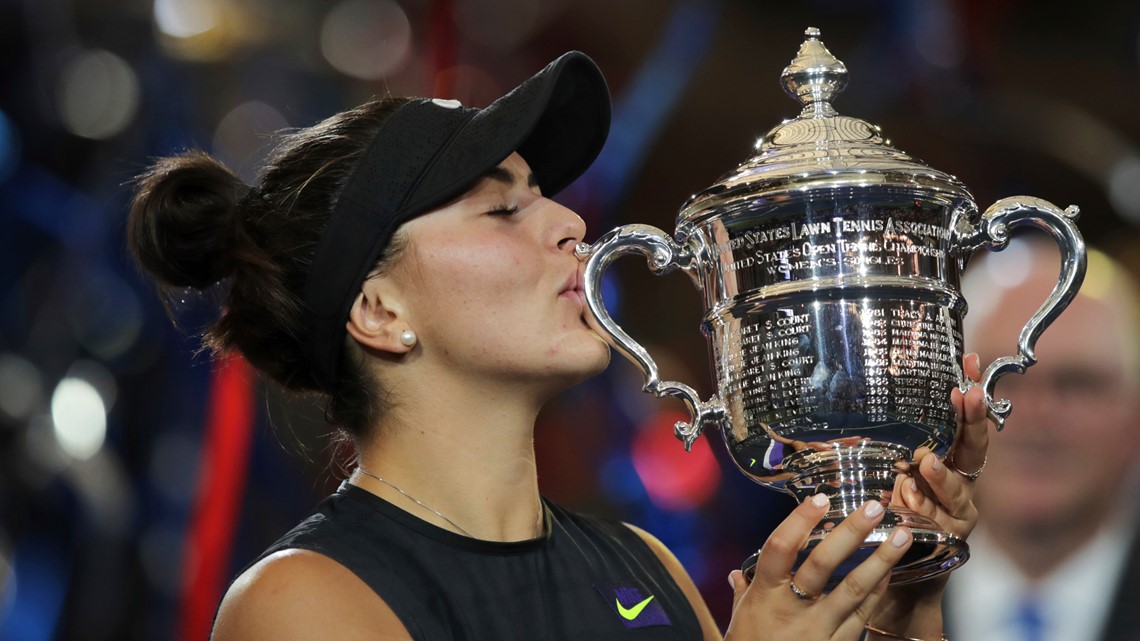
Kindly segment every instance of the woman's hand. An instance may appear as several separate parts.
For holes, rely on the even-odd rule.
[[[895,528],[874,553],[853,570],[827,596],[821,594],[831,575],[858,548],[883,517],[883,506],[877,501],[868,503],[842,521],[810,554],[800,568],[792,573],[798,555],[813,530],[830,508],[826,495],[818,494],[797,507],[773,532],[761,550],[753,579],[749,584],[738,569],[730,574],[734,592],[733,616],[725,637],[726,641],[752,641],[759,639],[778,641],[855,641],[860,638],[866,621],[884,596],[890,572],[913,542],[907,528]]]
[[[853,553],[883,517],[881,506],[873,501],[849,516],[816,547],[793,576],[792,569],[811,532],[829,509],[826,495],[818,495],[798,506],[774,532],[762,548],[753,581],[749,584],[738,570],[729,574],[734,592],[733,615],[725,641],[754,639],[791,640],[858,640],[869,622],[881,629],[912,638],[939,639],[942,630],[941,601],[948,574],[920,583],[888,588],[890,572],[913,542],[907,528],[893,529],[885,542],[827,595],[818,596],[841,563]],[[949,464],[928,449],[920,447],[913,462],[899,474],[891,502],[933,519],[943,529],[965,539],[976,525],[978,514],[973,502],[973,480],[969,477],[984,466],[988,441],[988,423],[982,390],[976,385],[965,395],[955,387],[950,396],[957,413],[957,439],[948,456]],[[972,354],[964,359],[964,373],[973,381],[980,377],[978,355]]]
[[[927,448],[921,448],[915,452],[915,461],[898,476],[891,503],[911,510],[934,520],[944,530],[965,539],[977,524],[978,512],[973,502],[974,479],[985,463],[989,439],[987,414],[982,387],[975,385],[965,395],[956,387],[950,395],[957,413],[957,439],[944,461]],[[942,631],[941,608],[942,594],[950,574],[944,574],[928,581],[889,588],[870,620],[874,626],[903,636],[922,639],[939,639]],[[975,353],[963,358],[964,371],[969,380],[977,381],[980,376],[979,358]]]

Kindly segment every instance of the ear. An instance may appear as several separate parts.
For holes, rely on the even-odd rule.
[[[406,345],[400,341],[400,334],[408,328],[398,307],[390,300],[386,302],[382,296],[382,286],[379,279],[365,280],[362,290],[353,303],[346,326],[347,332],[364,347],[393,354],[405,354],[413,347]]]

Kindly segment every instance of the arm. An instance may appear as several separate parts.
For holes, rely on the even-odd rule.
[[[411,641],[410,635],[392,610],[351,571],[320,553],[304,550],[286,550],[267,557],[242,574],[229,589],[222,602],[211,637],[212,641],[251,641],[269,639],[276,641],[304,641],[335,638],[339,641]]]
[[[685,595],[694,611],[701,626],[704,641],[722,641],[722,636],[708,607],[691,578],[672,552],[658,539],[644,530],[627,523],[625,525],[642,539],[647,544],[664,566]]]

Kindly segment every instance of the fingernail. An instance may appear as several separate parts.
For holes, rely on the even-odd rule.
[[[878,500],[873,500],[864,505],[864,511],[867,517],[873,518],[876,517],[883,512],[883,506]]]
[[[934,456],[931,467],[934,472],[939,473],[943,470],[943,465],[942,461],[938,456]]]
[[[811,497],[812,504],[818,507],[824,507],[829,505],[830,501],[826,495],[822,493],[818,493]]]
[[[732,574],[730,571],[730,573],[727,577],[728,583],[731,589],[735,590],[735,583],[734,583]]]
[[[907,478],[907,491],[917,494],[919,492],[917,484],[914,478]]]
[[[897,547],[901,547],[906,544],[909,538],[908,532],[904,529],[897,529],[891,537],[891,543]]]
[[[976,353],[970,353],[967,357],[971,362],[974,367],[980,370],[980,356]]]

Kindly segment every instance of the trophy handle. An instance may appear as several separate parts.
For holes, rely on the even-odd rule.
[[[1050,233],[1059,246],[1061,254],[1061,269],[1058,282],[1046,300],[1031,317],[1019,335],[1017,355],[998,358],[988,366],[981,379],[989,415],[995,420],[998,431],[1002,429],[1013,407],[1008,399],[994,399],[994,388],[999,377],[1011,372],[1024,373],[1026,369],[1036,363],[1035,344],[1042,333],[1061,313],[1074,298],[1083,281],[1086,269],[1086,253],[1084,241],[1075,224],[1079,214],[1079,208],[1071,205],[1063,211],[1046,200],[1027,196],[1014,196],[997,201],[982,214],[979,226],[965,242],[966,255],[983,246],[993,251],[1001,251],[1009,244],[1009,231],[1016,227],[1029,225]],[[964,391],[973,385],[966,384]]]
[[[587,258],[584,274],[584,290],[587,307],[597,322],[595,327],[620,353],[639,367],[646,379],[642,389],[659,397],[667,395],[678,398],[685,403],[691,418],[690,422],[676,422],[674,430],[688,452],[706,425],[723,420],[726,410],[716,394],[707,401],[702,401],[695,390],[681,382],[660,380],[656,363],[646,350],[623,330],[611,317],[601,297],[602,276],[614,259],[627,254],[640,254],[644,256],[652,273],[661,276],[679,268],[695,281],[696,258],[690,249],[677,243],[658,228],[641,224],[632,224],[619,227],[606,233],[594,245],[579,244],[576,253],[581,258]]]

